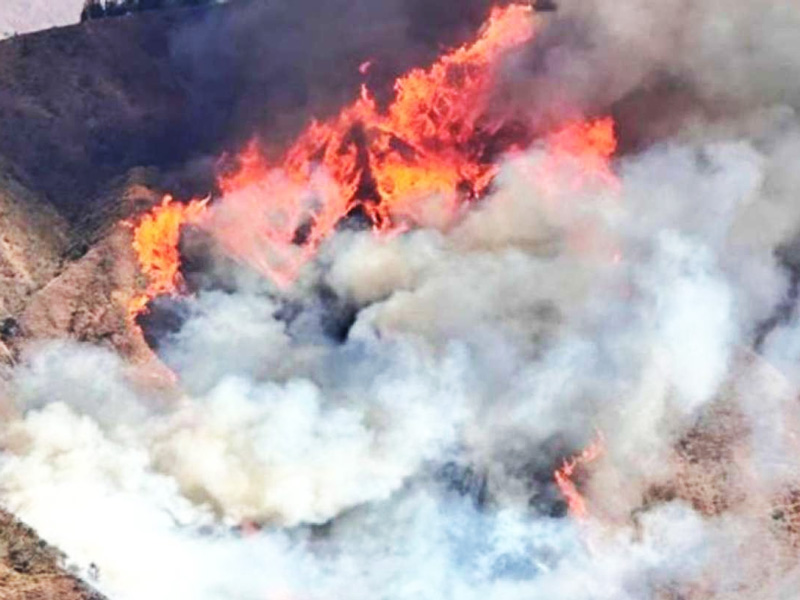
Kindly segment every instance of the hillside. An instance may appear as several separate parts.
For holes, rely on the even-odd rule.
[[[212,7],[158,11],[83,23],[0,40],[0,181],[0,410],[14,410],[11,401],[3,396],[3,377],[31,345],[42,339],[65,337],[110,346],[136,362],[147,361],[150,354],[139,331],[128,326],[125,308],[139,281],[130,247],[130,232],[119,221],[151,206],[166,191],[183,195],[208,193],[215,160],[227,150],[239,148],[255,135],[275,146],[300,129],[312,115],[329,114],[350,99],[363,79],[357,66],[369,58],[375,66],[368,77],[376,90],[387,89],[398,72],[433,59],[441,37],[458,40],[474,27],[487,3],[473,1],[462,14],[452,15],[426,4],[394,0],[379,6],[370,2],[334,2],[318,7],[310,0],[292,3],[243,2]],[[0,521],[0,546],[11,549],[0,555],[0,598],[96,598],[63,569],[57,553],[37,554],[45,544],[7,514]],[[0,29],[19,32],[72,22],[76,13],[71,3],[33,5],[12,0]],[[354,19],[371,24],[353,35],[349,32]],[[244,41],[232,46],[232,36]]]

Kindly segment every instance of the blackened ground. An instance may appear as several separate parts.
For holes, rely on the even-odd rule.
[[[150,348],[157,352],[162,342],[170,335],[178,332],[189,317],[189,311],[185,301],[178,298],[164,296],[153,300],[146,311],[137,317],[137,324],[141,327],[145,340]]]

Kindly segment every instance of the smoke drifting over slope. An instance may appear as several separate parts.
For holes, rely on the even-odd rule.
[[[793,2],[563,1],[558,15],[542,22],[530,46],[506,57],[495,91],[497,110],[523,112],[542,130],[558,129],[566,118],[614,114],[624,151],[612,162],[613,178],[589,171],[578,157],[558,156],[547,136],[505,158],[489,193],[445,225],[433,217],[411,231],[388,237],[344,227],[327,238],[291,287],[283,288],[218,254],[208,267],[208,281],[226,279],[226,290],[210,283],[182,302],[188,316],[179,330],[160,339],[159,355],[177,374],[184,392],[178,400],[156,397],[135,384],[129,366],[107,351],[64,342],[42,347],[16,370],[12,388],[17,411],[3,424],[0,499],[66,552],[84,574],[96,563],[98,588],[115,598],[566,598],[786,598],[796,590],[798,388],[797,297],[798,151],[799,147],[800,11]],[[568,514],[552,475],[562,461],[592,442],[600,431],[605,449],[577,481],[590,513],[583,521]]]

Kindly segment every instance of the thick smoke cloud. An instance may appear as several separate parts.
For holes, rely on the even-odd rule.
[[[616,2],[605,0],[580,1],[563,0],[553,21],[510,70],[508,84],[515,90],[510,96],[523,105],[523,110],[546,124],[556,118],[612,109],[620,122],[624,142],[649,143],[666,133],[687,135],[695,126],[703,129],[704,122],[731,116],[738,121],[750,112],[764,107],[785,106],[797,110],[800,98],[797,31],[800,27],[800,14],[795,3],[784,0],[731,2],[724,0],[709,2],[687,2],[676,0],[654,3],[643,0]]]
[[[550,160],[546,142],[505,160],[493,191],[450,228],[425,227],[385,240],[364,231],[342,230],[329,240],[292,289],[285,292],[220,258],[228,289],[201,288],[186,304],[189,316],[180,330],[161,339],[160,355],[182,381],[182,397],[166,400],[135,385],[131,368],[106,351],[63,343],[38,350],[14,373],[0,461],[0,500],[66,552],[82,574],[98,565],[97,586],[115,598],[565,598],[786,598],[797,582],[790,521],[797,471],[798,322],[792,300],[800,183],[794,166],[800,141],[796,110],[800,53],[790,52],[800,30],[800,11],[788,3],[567,2],[525,56],[512,56],[503,81],[538,114],[613,110],[636,97],[636,115],[647,109],[648,85],[667,75],[686,91],[674,128],[615,160],[616,184],[586,176],[578,162]],[[590,443],[602,431],[605,450],[581,485],[591,511],[586,521],[567,518],[551,475],[559,461]],[[331,337],[331,322],[340,320],[346,335]]]

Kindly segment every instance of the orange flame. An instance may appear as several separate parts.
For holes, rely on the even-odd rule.
[[[475,41],[445,54],[428,69],[414,69],[394,83],[395,98],[383,112],[363,85],[360,97],[327,122],[313,121],[288,149],[279,163],[272,166],[254,142],[238,156],[238,170],[220,176],[218,183],[223,196],[207,209],[205,201],[181,205],[167,200],[139,222],[134,245],[143,271],[149,282],[146,292],[132,301],[130,312],[135,318],[155,295],[174,293],[180,285],[178,245],[181,224],[192,221],[207,229],[229,254],[259,270],[279,285],[288,286],[344,217],[358,208],[380,234],[396,233],[419,224],[449,225],[458,215],[464,203],[483,194],[499,170],[488,144],[499,128],[485,123],[492,83],[501,55],[533,38],[536,20],[529,4],[494,8]],[[542,188],[549,186],[550,171],[566,161],[577,161],[579,175],[615,182],[608,163],[616,148],[613,120],[609,118],[576,122],[546,138],[548,160],[534,177]],[[369,62],[361,64],[362,73],[369,69]]]
[[[617,140],[613,118],[608,117],[575,121],[568,124],[558,131],[547,136],[547,156],[534,175],[537,186],[546,192],[555,192],[551,179],[554,172],[563,171],[562,167],[572,164],[577,168],[572,169],[572,180],[565,182],[570,191],[584,188],[588,183],[595,182],[612,189],[617,189],[620,183],[610,167],[610,161],[617,149]],[[559,179],[559,187],[566,184]]]
[[[199,223],[206,210],[207,200],[191,202],[185,205],[174,201],[171,196],[165,196],[160,204],[144,215],[133,226],[133,247],[137,255],[140,270],[147,279],[146,290],[132,299],[128,307],[128,313],[131,320],[146,310],[147,303],[157,296],[175,293],[182,283],[179,269],[181,260],[178,248],[181,227],[185,224]]]
[[[292,282],[298,271],[346,214],[359,207],[379,232],[397,231],[422,221],[431,209],[450,221],[463,200],[475,197],[486,189],[498,168],[483,157],[485,149],[478,141],[479,119],[485,114],[490,86],[498,58],[506,51],[532,38],[534,30],[533,12],[529,6],[515,5],[494,9],[476,41],[449,52],[428,69],[415,69],[395,82],[395,99],[384,113],[364,86],[358,99],[327,122],[314,121],[288,150],[279,169],[271,167],[253,144],[242,154],[240,171],[222,178],[219,184],[225,195],[208,226],[228,251],[255,266],[280,283]],[[298,240],[297,232],[302,229],[304,235]]]
[[[599,431],[596,439],[580,453],[564,461],[562,467],[555,471],[554,478],[561,493],[567,502],[570,515],[579,520],[585,520],[588,516],[588,511],[585,499],[578,490],[572,479],[576,469],[580,466],[584,466],[596,460],[603,453],[605,446],[605,438]]]

